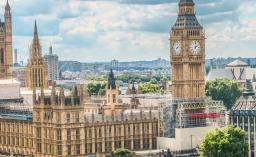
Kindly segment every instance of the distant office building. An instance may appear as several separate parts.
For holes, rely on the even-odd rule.
[[[20,66],[18,62],[18,52],[16,48],[14,51],[14,67],[16,67]]]
[[[119,71],[120,70],[119,67],[119,61],[114,59],[114,60],[111,61],[111,69],[116,70],[114,71]]]
[[[48,79],[54,81],[54,80],[58,80],[59,78],[58,62],[58,56],[53,54],[52,46],[50,46],[49,50],[49,54],[44,56],[44,59],[47,64],[48,68]]]
[[[256,148],[255,146],[256,140],[255,136],[256,124],[255,126],[256,120],[256,104],[255,93],[254,93],[251,81],[247,80],[246,90],[243,93],[243,95],[236,103],[232,108],[230,112],[230,122],[231,124],[241,128],[246,132],[245,140],[248,142],[249,150],[248,157],[255,157]]]

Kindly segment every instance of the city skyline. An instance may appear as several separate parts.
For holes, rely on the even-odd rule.
[[[33,34],[33,21],[37,18],[39,32],[44,54],[48,53],[48,46],[53,45],[53,52],[59,55],[61,60],[75,60],[84,62],[93,61],[108,61],[113,59],[117,59],[121,61],[134,60],[150,60],[161,57],[165,59],[169,59],[169,31],[175,20],[178,7],[176,0],[162,0],[156,1],[152,0],[148,1],[144,0],[121,0],[117,1],[113,0],[102,1],[78,0],[74,1],[68,0],[59,1],[47,0],[40,0],[35,2],[31,0],[27,0],[23,1],[19,0],[9,0],[12,9],[13,19],[14,48],[18,48],[19,60],[27,61],[29,53],[29,48]],[[253,9],[256,3],[251,0],[235,0],[231,3],[227,0],[223,0],[216,2],[212,0],[203,1],[195,0],[197,4],[196,10],[200,23],[205,26],[206,38],[206,58],[221,57],[233,57],[237,56],[246,57],[244,56],[253,57],[255,52],[256,46],[254,46],[255,38],[255,30],[256,22]],[[6,2],[6,0],[0,1],[2,11]]]

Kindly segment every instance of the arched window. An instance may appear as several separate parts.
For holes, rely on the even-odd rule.
[[[0,64],[4,64],[4,51],[2,47],[0,50]]]

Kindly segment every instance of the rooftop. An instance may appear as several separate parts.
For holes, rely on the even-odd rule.
[[[226,65],[226,67],[230,67],[243,66],[249,66],[249,64],[247,64],[247,63],[242,61],[238,59]]]
[[[173,29],[177,29],[190,28],[197,28],[202,29],[202,27],[199,23],[195,15],[179,15],[173,27]]]

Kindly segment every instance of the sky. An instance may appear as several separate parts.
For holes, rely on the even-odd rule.
[[[29,54],[29,47],[32,41],[34,20],[37,20],[39,34],[44,55],[48,53],[48,46],[53,45],[53,52],[57,54],[61,60],[74,60],[84,62],[109,61],[113,59],[117,59],[121,61],[144,60],[151,60],[159,58],[169,59],[170,52],[169,37],[169,32],[177,17],[178,7],[177,0],[9,0],[12,9],[13,21],[13,48],[18,48],[19,60],[26,62]],[[196,12],[198,19],[205,29],[206,38],[206,50],[207,58],[220,57],[256,57],[256,0],[194,0],[196,4]],[[6,0],[0,0],[0,13],[3,19],[4,7]]]

